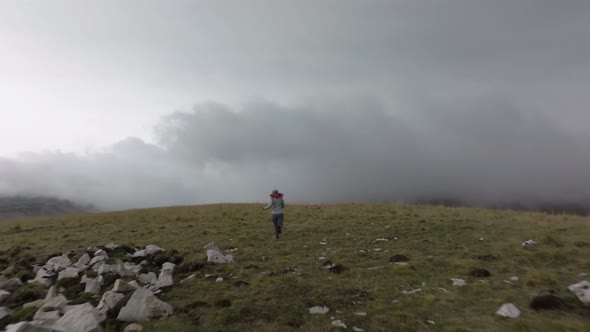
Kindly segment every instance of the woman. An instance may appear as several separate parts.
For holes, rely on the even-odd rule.
[[[262,209],[265,210],[272,208],[272,220],[274,227],[276,238],[279,239],[279,234],[281,234],[283,225],[284,218],[283,209],[285,208],[285,204],[283,198],[283,194],[278,192],[275,188],[270,195],[271,197],[271,203]]]

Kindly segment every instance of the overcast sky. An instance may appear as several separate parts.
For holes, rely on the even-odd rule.
[[[104,209],[219,202],[263,201],[274,187],[286,192],[286,199],[296,202],[390,201],[435,197],[453,197],[477,203],[509,201],[590,201],[590,0],[524,0],[292,1],[175,1],[52,1],[0,0],[0,194],[43,194],[90,202]]]

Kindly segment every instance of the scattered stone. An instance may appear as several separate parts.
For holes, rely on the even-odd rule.
[[[67,267],[66,269],[58,273],[58,280],[60,280],[66,278],[76,278],[78,277],[79,269],[77,268],[71,267]]]
[[[115,308],[125,297],[125,295],[123,294],[112,291],[108,291],[103,294],[103,295],[97,307],[97,308],[102,314],[103,315],[107,315],[108,311],[111,309]]]
[[[525,248],[533,248],[537,246],[539,244],[536,241],[532,240],[527,240],[522,243],[522,247]]]
[[[194,280],[196,278],[196,274],[192,274],[192,275],[184,279],[179,282],[180,284],[190,281]]]
[[[222,254],[219,249],[215,244],[214,242],[209,242],[204,248],[208,250],[206,250],[207,256],[207,261],[219,264],[235,263],[235,260],[232,254],[224,255]]]
[[[417,293],[422,291],[422,289],[420,288],[416,289],[414,289],[409,291],[403,290],[402,293],[407,295]]]
[[[376,239],[372,241],[373,243],[376,242],[383,242],[383,241],[385,242],[390,241],[388,239],[384,238],[379,238],[377,239]]]
[[[145,248],[145,253],[149,255],[152,254],[163,251],[165,251],[164,249],[156,245],[147,245]]]
[[[102,249],[100,249],[94,252],[94,257],[104,257],[104,259],[108,259],[109,257],[108,253],[104,250]]]
[[[356,312],[355,315],[360,316],[367,316],[367,313],[365,312]]]
[[[158,278],[155,272],[149,272],[147,273],[143,273],[138,275],[137,279],[144,284],[154,284],[157,282]]]
[[[513,276],[508,279],[511,281],[519,281],[519,277],[517,276]]]
[[[577,297],[585,306],[590,307],[590,283],[587,281],[581,281],[581,282],[574,284],[570,285],[568,288],[570,291],[574,293]]]
[[[336,320],[332,321],[331,325],[334,327],[341,328],[339,327],[346,329],[347,327],[345,323],[340,320]]]
[[[132,254],[133,259],[134,258],[141,257],[145,257],[146,255],[146,250],[139,250]],[[145,262],[146,265],[147,263],[147,261],[143,261]],[[142,264],[140,263],[140,265],[144,265]]]
[[[74,265],[74,267],[82,267],[86,266],[90,263],[91,259],[88,253],[84,253]]]
[[[403,255],[395,255],[390,258],[390,262],[394,263],[398,263],[405,262],[409,261],[409,258],[407,256]]]
[[[219,277],[216,279],[216,283],[217,281],[219,283],[224,281],[225,280],[221,277]]]
[[[364,332],[365,330],[361,328],[354,326],[352,327],[353,331],[358,332]]]
[[[322,315],[327,313],[331,310],[328,307],[324,306],[313,306],[315,307],[308,308],[310,314],[322,314]]]
[[[10,297],[11,293],[5,290],[0,290],[0,303],[7,298]]]
[[[99,317],[98,311],[89,303],[84,303],[86,304],[79,305],[68,311],[54,324],[52,328],[58,331],[68,331],[91,332],[103,331],[99,324],[103,319]]]
[[[505,303],[500,307],[496,313],[498,315],[509,318],[518,318],[520,315],[520,310],[515,306],[511,303]]]
[[[476,269],[471,272],[472,277],[473,276],[479,278],[483,278],[491,276],[491,274],[488,270],[484,269]]]
[[[49,267],[55,271],[60,271],[71,265],[72,263],[69,257],[65,254],[63,254],[63,255],[50,258],[44,266]]]
[[[13,312],[12,310],[6,307],[0,307],[0,329],[3,329],[10,320],[12,316]]]
[[[453,286],[459,286],[457,287],[465,286],[466,284],[465,280],[461,279],[453,278],[450,280],[453,282]]]
[[[430,320],[425,321],[429,324],[433,325],[437,325],[436,324],[435,322],[431,320]]]
[[[103,256],[96,256],[92,258],[88,265],[93,266],[96,264],[100,262],[103,262],[107,259]]]
[[[550,295],[545,295],[534,297],[530,304],[530,307],[535,310],[550,310],[565,309],[569,307],[565,300],[553,294],[548,294]]]
[[[104,283],[104,279],[101,275],[96,278],[88,278],[86,279],[84,293],[88,293],[97,294],[100,292],[101,288]]]
[[[146,321],[155,318],[168,317],[173,311],[172,306],[160,300],[149,290],[145,288],[137,288],[125,306],[121,310],[117,318],[120,321]]]
[[[136,289],[127,282],[121,279],[117,279],[114,284],[112,291],[114,292],[121,293],[126,293],[135,291]]]
[[[172,286],[174,282],[172,274],[175,264],[171,263],[164,263],[161,271],[155,286],[156,289],[161,288]]]
[[[382,248],[374,248],[373,250],[377,252],[381,251],[384,249]]]
[[[142,325],[136,323],[132,323],[132,324],[126,326],[123,332],[138,332],[143,331],[143,329]]]
[[[20,279],[16,278],[11,278],[13,279],[10,279],[1,283],[0,284],[0,290],[3,290],[8,291],[13,290],[23,285],[22,281]]]

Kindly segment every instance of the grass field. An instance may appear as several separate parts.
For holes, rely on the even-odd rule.
[[[590,308],[583,308],[567,289],[568,285],[586,279],[579,273],[590,273],[590,218],[584,217],[476,209],[394,205],[367,205],[289,206],[286,211],[284,236],[279,240],[274,239],[269,213],[261,210],[262,204],[226,204],[164,208],[4,222],[0,224],[0,251],[6,252],[18,245],[29,247],[23,254],[43,258],[52,253],[71,250],[80,251],[88,247],[113,242],[135,246],[156,244],[166,249],[176,249],[188,260],[206,260],[204,245],[214,240],[220,248],[237,247],[236,265],[207,265],[198,272],[194,281],[178,285],[160,297],[177,308],[173,318],[143,324],[146,331],[331,331],[331,317],[342,320],[351,331],[354,325],[367,331],[590,331]],[[536,312],[528,307],[532,298],[550,291],[577,304],[573,309]],[[504,319],[494,313],[504,302],[513,302],[523,312],[519,319]],[[349,269],[337,275],[321,267],[327,259]],[[483,282],[469,274],[475,268],[488,269],[492,275]],[[323,304],[331,309],[327,315],[309,315],[307,308]],[[406,266],[388,262],[394,254],[404,254],[410,259]],[[536,239],[540,245],[534,250],[521,249],[521,241]],[[450,278],[463,278],[467,283],[466,287],[453,287]],[[223,283],[204,277],[205,273],[225,278]],[[519,280],[510,285],[503,280],[518,275]],[[480,260],[477,256],[494,255],[497,260]],[[235,281],[244,281],[250,285],[235,287]],[[372,242],[383,237],[390,241]],[[417,289],[422,290],[411,294],[403,293]]]

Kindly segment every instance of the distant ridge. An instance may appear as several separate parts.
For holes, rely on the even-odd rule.
[[[38,196],[0,196],[0,220],[23,218],[30,217],[49,216],[95,212],[99,211],[94,206],[75,203],[71,201],[54,197]]]

